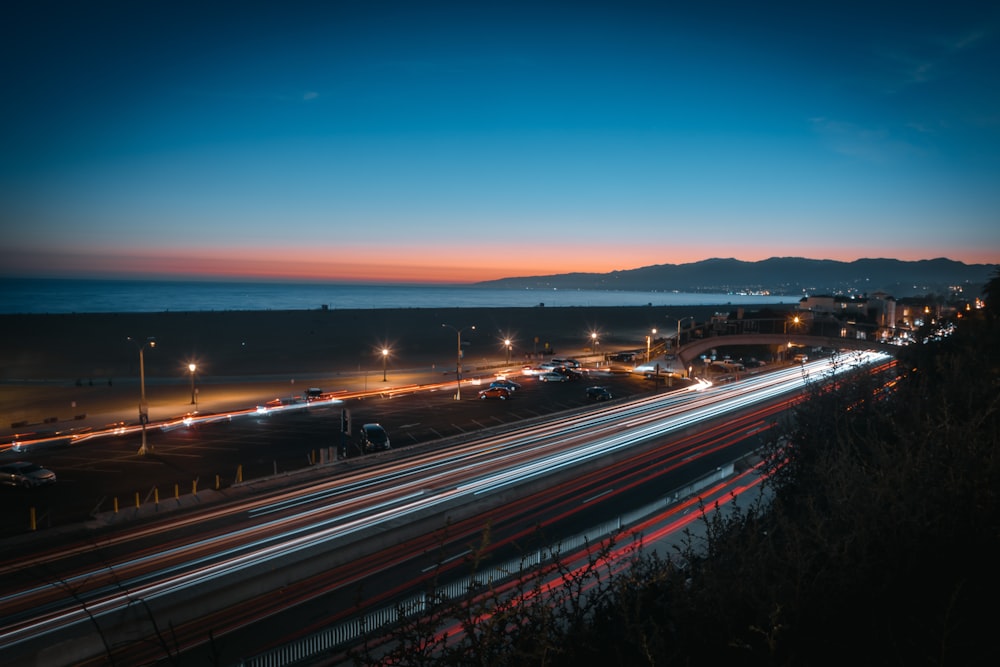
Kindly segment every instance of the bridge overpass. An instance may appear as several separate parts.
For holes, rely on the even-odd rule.
[[[674,372],[687,375],[690,367],[708,350],[738,346],[754,346],[765,345],[786,346],[790,344],[805,347],[809,349],[818,347],[838,349],[867,350],[877,350],[893,354],[898,351],[898,346],[870,340],[796,334],[739,334],[710,336],[692,341],[674,350],[675,360],[666,362],[663,367],[664,372]]]

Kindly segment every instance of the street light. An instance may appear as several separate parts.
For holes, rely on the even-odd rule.
[[[646,360],[648,364],[651,358],[651,343],[653,336],[655,336],[658,330],[654,328],[651,330],[651,334],[646,335],[647,351]]]
[[[454,330],[457,334],[456,372],[457,391],[456,391],[455,400],[461,400],[461,381],[462,359],[461,336],[462,331],[466,329],[476,330],[474,325],[459,328],[449,324],[442,324],[442,327]]]
[[[386,372],[386,366],[387,358],[389,354],[389,350],[386,348],[382,348],[381,352],[382,356],[383,366],[383,382],[387,381]]]
[[[688,319],[695,320],[695,316],[686,316],[677,320],[677,324],[676,343],[675,348],[679,348],[680,346],[681,325],[683,321]]]
[[[512,341],[508,338],[504,339],[504,343],[506,350],[506,363],[509,367],[510,362],[511,350]]]
[[[195,363],[189,363],[188,368],[190,372],[191,384],[191,400],[189,404],[196,405],[195,378],[195,374],[197,367]]]
[[[140,368],[140,391],[139,418],[141,426],[141,446],[138,452],[139,455],[145,455],[152,451],[152,447],[147,445],[146,426],[148,419],[148,404],[146,400],[144,378],[144,350],[147,346],[151,349],[155,347],[156,342],[154,337],[148,337],[142,344],[130,337],[127,339],[131,341],[138,347]]]
[[[590,334],[592,346],[592,355],[596,357],[596,347],[598,343],[598,332],[593,332]]]
[[[786,355],[790,350],[791,345],[789,340],[787,337],[789,320],[793,324],[793,329],[797,329],[800,322],[800,318],[798,315],[794,315],[790,320],[786,318],[784,322],[784,329],[783,333],[786,338]]]

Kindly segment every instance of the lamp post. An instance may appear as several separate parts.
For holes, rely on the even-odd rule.
[[[696,318],[693,316],[687,316],[677,320],[677,324],[676,343],[675,348],[679,348],[680,346],[681,325],[683,321],[689,319],[693,320]]]
[[[785,319],[784,324],[784,329],[783,333],[786,338],[786,346],[785,351],[787,355],[790,351],[790,341],[787,336],[788,330],[789,319]],[[796,315],[790,319],[795,330],[800,323],[800,319],[798,315]]]
[[[590,335],[591,339],[592,349],[592,355],[596,357],[596,347],[598,343],[598,336],[597,332],[592,332]]]
[[[386,366],[387,358],[389,354],[389,350],[386,348],[382,348],[381,352],[382,356],[383,366],[383,382],[387,381],[386,370]]]
[[[155,347],[156,342],[154,337],[148,337],[142,344],[130,337],[127,339],[130,340],[137,346],[139,354],[140,372],[140,392],[139,417],[141,428],[141,446],[138,452],[139,455],[146,455],[152,451],[152,447],[147,445],[146,425],[148,421],[148,404],[146,400],[144,378],[144,350],[147,346],[151,349]]]
[[[476,330],[474,325],[459,328],[449,324],[442,324],[442,327],[451,329],[456,331],[457,337],[456,368],[456,391],[455,400],[461,400],[461,382],[462,360],[461,335],[462,331],[468,329]]]
[[[504,339],[504,343],[506,350],[506,363],[509,367],[510,362],[511,350],[512,341],[508,338]]]
[[[195,374],[197,367],[195,363],[189,363],[188,368],[190,372],[191,384],[191,400],[189,404],[196,405],[195,378]]]
[[[653,328],[650,334],[646,335],[647,351],[646,360],[648,364],[651,358],[651,343],[653,336],[655,336],[657,332],[657,329]]]

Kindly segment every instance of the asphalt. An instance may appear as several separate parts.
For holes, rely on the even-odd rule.
[[[196,379],[193,396],[191,382],[176,378],[145,378],[145,392],[150,424],[175,420],[194,413],[203,415],[250,409],[276,399],[290,401],[302,398],[307,389],[315,387],[333,395],[396,392],[420,385],[456,382],[455,366],[428,365],[408,368],[386,368],[384,378],[382,368],[312,373],[231,376]],[[59,437],[122,425],[139,424],[140,382],[135,378],[109,384],[56,380],[40,382],[24,381],[5,381],[0,387],[0,454],[15,442],[47,437]],[[503,358],[466,363],[463,367],[463,380],[490,378],[506,371],[520,374],[521,362],[509,364]],[[592,367],[603,363],[586,350],[569,350],[567,354]]]

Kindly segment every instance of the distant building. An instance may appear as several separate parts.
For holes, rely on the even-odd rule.
[[[876,292],[869,296],[819,295],[803,297],[800,301],[798,309],[812,314],[814,327],[811,329],[819,335],[835,335],[841,337],[865,339],[887,340],[896,337],[896,300],[892,296],[882,292]]]
[[[804,297],[799,301],[798,310],[811,316],[811,330],[818,335],[831,335],[832,330],[840,327],[839,336],[887,341],[910,338],[916,330],[923,326],[934,322],[954,312],[955,308],[932,296],[897,298],[880,291],[867,295],[854,296],[832,295],[817,295]]]

